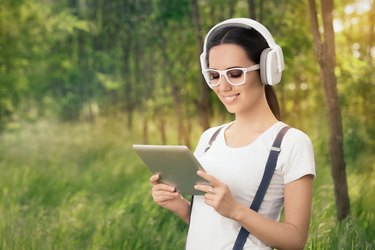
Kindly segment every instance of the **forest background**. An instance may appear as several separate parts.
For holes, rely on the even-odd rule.
[[[336,60],[335,73],[342,117],[344,150],[351,214],[344,220],[337,219],[333,183],[330,167],[327,109],[319,66],[315,54],[307,1],[257,0],[67,0],[0,0],[0,249],[183,249],[187,225],[152,203],[148,181],[150,174],[131,149],[132,143],[185,144],[194,149],[201,132],[208,127],[227,122],[233,119],[203,82],[198,59],[205,33],[216,23],[230,17],[252,17],[265,24],[283,50],[286,67],[281,84],[275,87],[285,122],[306,132],[313,141],[317,166],[317,176],[314,188],[313,215],[306,249],[375,249],[375,221],[375,118],[374,31],[375,13],[374,0],[346,0],[334,2],[333,23],[335,30]]]

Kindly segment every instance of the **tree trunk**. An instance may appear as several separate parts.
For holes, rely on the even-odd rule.
[[[235,6],[237,2],[237,0],[230,0],[229,3],[229,17],[233,17],[235,12]]]
[[[129,29],[127,24],[125,24],[123,32],[119,32],[120,38],[121,36],[124,40],[124,41],[121,46],[122,52],[123,53],[122,58],[123,63],[122,64],[122,75],[124,83],[122,87],[122,91],[124,94],[124,101],[120,101],[122,102],[121,106],[124,106],[124,112],[129,114],[128,115],[127,126],[128,131],[132,129],[132,122],[131,107],[130,102],[133,89],[132,88],[132,82],[130,64],[131,52],[133,48],[132,47],[133,44],[131,39],[131,35],[125,36],[125,32],[129,32]],[[112,103],[117,103],[117,95],[114,93],[112,100],[111,99]]]
[[[147,144],[149,143],[148,132],[149,131],[148,122],[147,116],[145,114],[143,121],[143,144]]]
[[[172,90],[172,94],[174,102],[174,107],[176,112],[177,122],[178,140],[178,144],[182,144],[184,139],[185,129],[183,115],[182,107],[182,103],[180,89],[176,84],[172,84],[171,88]]]
[[[188,116],[186,120],[187,125],[186,123],[186,130],[184,136],[184,144],[188,147],[190,148],[191,146],[191,121]]]
[[[200,123],[202,129],[205,130],[210,127],[209,120],[210,109],[209,94],[209,88],[205,82],[205,81],[202,75],[201,74],[200,81],[200,94],[198,99],[195,103],[198,111]],[[192,15],[195,28],[198,48],[198,51],[201,51],[203,48],[203,38],[201,34],[201,29],[199,9],[198,2],[197,0],[192,0]],[[200,65],[199,57],[197,58],[198,65]]]
[[[256,8],[255,1],[253,0],[248,0],[248,6],[249,14],[250,18],[255,20],[257,19],[256,16]]]
[[[158,121],[158,125],[160,133],[161,138],[161,142],[164,146],[165,145],[167,144],[166,127],[166,122],[164,117],[163,114],[159,116]]]
[[[259,22],[261,22],[262,24],[263,10],[263,5],[264,1],[260,1],[259,5],[258,18]]]
[[[331,173],[333,178],[335,195],[337,218],[341,221],[347,217],[350,213],[350,206],[347,183],[343,146],[343,134],[341,112],[339,100],[336,85],[337,85],[334,71],[335,67],[335,45],[332,14],[333,10],[333,0],[321,0],[322,15],[323,21],[323,31],[324,41],[321,41],[321,36],[319,32],[319,26],[316,7],[315,0],[308,0],[312,31],[317,59],[321,69],[321,78],[323,83],[326,101],[328,108],[329,143],[329,152],[331,163]]]
[[[173,99],[174,107],[175,113],[176,111],[177,125],[177,137],[178,144],[182,144],[183,142],[183,136],[185,132],[185,128],[184,124],[182,101],[181,92],[181,88],[177,85],[175,80],[173,80],[171,74],[167,74],[165,75],[166,79],[165,82],[169,85],[171,86],[171,92]],[[172,66],[168,57],[167,48],[167,42],[164,36],[162,36],[164,47],[163,45],[162,50],[163,63],[165,68],[172,68]]]

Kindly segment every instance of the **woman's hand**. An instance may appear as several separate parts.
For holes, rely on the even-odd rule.
[[[181,201],[185,201],[184,200],[181,195],[181,194],[176,191],[175,187],[170,186],[159,182],[160,176],[159,174],[156,174],[152,176],[151,175],[150,182],[153,186],[152,189],[152,196],[155,203],[162,207],[172,211],[177,212],[181,203]]]
[[[242,205],[236,201],[228,187],[223,183],[214,177],[202,171],[199,171],[196,173],[210,183],[210,185],[195,185],[194,189],[207,193],[204,195],[206,204],[212,207],[219,213],[224,216],[232,219],[236,218],[236,214],[239,210]]]

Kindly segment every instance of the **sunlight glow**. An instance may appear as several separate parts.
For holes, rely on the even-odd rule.
[[[295,83],[289,83],[288,86],[289,90],[295,90],[296,88],[296,87]]]
[[[359,50],[360,50],[360,45],[359,43],[356,43],[352,44],[352,53],[355,58],[360,58],[361,54]]]
[[[341,32],[343,29],[343,24],[341,20],[339,19],[335,19],[333,22],[334,32]]]
[[[306,82],[302,82],[300,86],[301,90],[307,90],[308,88],[308,84]]]
[[[369,1],[367,0],[361,0],[357,2],[356,3],[347,5],[345,8],[345,14],[349,15],[355,12],[359,13],[357,14],[362,14],[369,11],[371,9],[371,5]]]
[[[354,25],[358,23],[359,21],[358,16],[371,10],[371,6],[370,1],[366,0],[359,0],[355,2],[356,3],[346,5],[344,8],[344,13],[349,16],[348,19],[349,17],[350,24]],[[344,25],[343,21],[339,19],[335,19],[333,22],[335,32],[339,32],[343,31],[346,25]],[[357,14],[357,16],[355,15],[352,14]]]

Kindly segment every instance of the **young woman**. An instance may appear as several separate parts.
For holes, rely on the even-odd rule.
[[[150,178],[153,199],[159,205],[175,213],[190,225],[185,249],[232,249],[241,227],[250,232],[245,242],[244,249],[303,249],[307,238],[310,219],[313,181],[315,174],[315,165],[312,145],[310,139],[300,130],[292,128],[286,133],[281,144],[281,149],[275,170],[259,210],[256,212],[249,207],[258,189],[273,142],[279,132],[286,124],[280,121],[278,102],[271,86],[280,81],[283,64],[282,50],[274,42],[272,36],[264,26],[251,19],[238,18],[227,20],[213,27],[207,35],[201,57],[202,71],[208,84],[229,112],[235,115],[235,121],[223,125],[211,147],[205,152],[206,147],[218,127],[211,128],[203,133],[194,153],[207,172],[198,171],[198,175],[207,180],[210,185],[196,185],[195,189],[205,192],[203,196],[195,196],[192,205],[170,186],[158,182],[159,176],[155,175]],[[280,214],[284,207],[284,221],[280,222]]]

